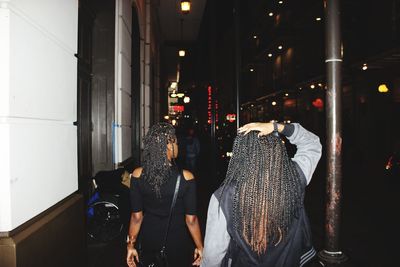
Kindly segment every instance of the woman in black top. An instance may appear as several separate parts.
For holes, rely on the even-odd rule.
[[[173,162],[178,154],[177,140],[173,126],[166,123],[159,123],[152,126],[144,139],[143,165],[133,171],[131,182],[131,203],[132,209],[127,246],[127,265],[133,267],[142,260],[138,255],[137,249],[141,249],[145,253],[157,253],[161,249],[167,225],[169,213],[177,179],[179,173],[183,174],[181,179],[178,195],[171,219],[166,246],[166,250],[169,266],[180,267],[195,265],[200,265],[203,247],[200,229],[196,213],[196,184],[192,173],[186,170],[180,171]],[[140,231],[140,238],[137,237]]]

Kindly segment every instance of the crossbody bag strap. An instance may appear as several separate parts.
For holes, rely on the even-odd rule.
[[[177,178],[174,195],[172,201],[169,216],[168,221],[164,238],[162,249],[161,251],[164,252],[166,244],[168,233],[170,225],[172,214],[173,209],[175,205],[178,194],[180,183],[181,178],[181,174],[179,173]]]

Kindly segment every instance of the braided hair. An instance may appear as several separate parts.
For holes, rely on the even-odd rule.
[[[172,143],[176,141],[175,129],[170,123],[157,123],[151,127],[144,138],[144,149],[142,159],[143,172],[142,177],[147,182],[158,197],[162,197],[160,192],[161,186],[169,179],[171,172],[171,163],[167,157],[167,144]]]
[[[271,134],[264,136],[258,137],[258,132],[253,131],[245,135],[240,134],[236,137],[233,147],[233,155],[229,163],[226,177],[222,185],[222,194],[227,185],[232,185],[234,189],[232,213],[233,228],[257,255],[262,255],[266,253],[268,245],[276,245],[284,240],[288,231],[293,218],[298,210],[302,197],[302,183],[293,162],[289,158],[283,141],[278,137]]]

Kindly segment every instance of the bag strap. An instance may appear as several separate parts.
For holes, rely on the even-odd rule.
[[[161,251],[162,252],[164,252],[166,244],[168,233],[170,225],[172,214],[173,209],[175,205],[179,189],[180,182],[181,178],[181,174],[179,172],[176,183],[175,190],[172,201],[169,216],[167,226],[164,238],[163,245]]]

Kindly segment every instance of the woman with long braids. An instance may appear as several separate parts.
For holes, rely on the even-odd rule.
[[[303,204],[305,188],[310,181],[317,164],[321,156],[321,145],[318,137],[305,129],[300,124],[254,123],[249,123],[238,129],[238,134],[234,142],[233,155],[229,163],[226,178],[220,187],[212,196],[209,204],[205,240],[204,255],[201,266],[206,267],[222,266],[243,267],[259,266],[270,267],[299,267],[310,261],[316,253],[312,245],[310,226]],[[279,135],[284,134],[292,144],[296,145],[297,150],[292,160],[288,157],[285,145]]]
[[[166,253],[169,266],[174,267],[198,266],[202,257],[203,246],[200,229],[196,213],[196,186],[194,178],[191,172],[178,169],[174,162],[178,154],[177,138],[173,126],[166,123],[157,123],[150,128],[144,139],[144,148],[141,167],[135,169],[132,174],[131,185],[131,206],[132,210],[130,222],[129,234],[127,240],[127,264],[131,267],[137,266],[138,262],[147,267],[145,256],[139,257],[138,249],[142,250],[143,255],[156,255],[161,249],[168,222],[171,204],[179,174],[181,174],[178,195],[172,214],[166,245]]]

